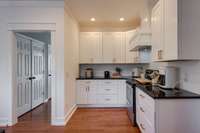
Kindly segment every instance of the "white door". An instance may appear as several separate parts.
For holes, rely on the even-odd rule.
[[[31,80],[28,79],[31,77],[31,41],[20,35],[16,34],[17,48],[17,116],[19,116],[31,110]]]
[[[32,108],[34,108],[43,103],[44,99],[44,91],[45,83],[44,76],[45,78],[44,66],[45,60],[44,62],[45,57],[44,50],[44,44],[40,42],[34,41],[32,41],[32,76],[34,79],[32,81]]]

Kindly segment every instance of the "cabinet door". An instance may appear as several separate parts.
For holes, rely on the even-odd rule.
[[[87,104],[87,95],[88,87],[85,83],[81,81],[77,81],[77,104]]]
[[[130,42],[136,31],[134,30],[126,32],[126,38],[125,36],[126,40],[126,63],[135,63],[136,59],[135,52],[131,52],[130,49]]]
[[[153,9],[152,12],[152,60],[155,61],[162,60],[164,55],[163,56],[164,52],[164,47],[163,32],[164,32],[163,29],[163,0],[160,0]]]
[[[102,33],[98,32],[81,32],[80,35],[80,63],[101,63],[102,61]]]
[[[119,89],[118,98],[119,104],[125,104],[123,105],[127,104],[126,93],[126,81],[125,80],[123,81],[118,81],[118,91]]]
[[[104,33],[103,34],[103,57],[104,63],[124,63],[125,61],[125,46],[124,33],[120,32],[106,32]]]
[[[139,126],[140,124],[140,106],[139,101],[138,88],[136,88],[136,121]]]
[[[178,26],[177,28],[178,22],[178,0],[164,0],[164,14],[165,18],[164,27],[165,35],[164,33],[165,41],[165,60],[171,60],[178,59]]]
[[[96,104],[97,102],[95,101],[97,101],[96,97],[97,99],[96,94],[98,87],[98,81],[87,81],[88,90],[87,95],[87,104]]]

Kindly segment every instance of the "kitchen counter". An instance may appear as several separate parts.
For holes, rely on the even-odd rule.
[[[79,80],[126,80],[127,83],[132,86],[135,86],[150,96],[154,99],[198,99],[196,98],[200,99],[200,95],[198,94],[193,93],[182,89],[175,90],[169,89],[167,90],[157,86],[152,86],[151,84],[143,85],[138,82],[130,77],[111,78],[107,79],[103,77],[96,77],[88,79],[89,78],[81,77],[80,77],[76,79]]]
[[[178,90],[172,89],[174,90],[170,89],[164,89],[160,87],[156,86],[153,86],[149,84],[150,85],[143,85],[134,80],[130,79],[127,79],[127,83],[133,86],[134,85],[139,89],[141,90],[150,96],[154,99],[200,99],[200,95],[198,94],[193,93],[182,89],[176,89]]]
[[[76,79],[79,80],[125,80],[130,79],[130,77],[126,77],[112,78],[113,77],[109,78],[99,77],[87,78],[83,77],[79,77],[79,78]]]

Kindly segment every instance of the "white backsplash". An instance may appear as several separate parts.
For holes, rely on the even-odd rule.
[[[115,68],[118,67],[122,69],[122,76],[132,76],[132,74],[133,68],[140,67],[145,67],[145,66],[147,67],[148,65],[141,65],[129,64],[131,65],[127,64],[129,65],[125,64],[121,65],[109,64],[100,64],[96,65],[80,65],[80,75],[83,76],[84,76],[84,70],[87,68],[93,68],[94,70],[94,76],[99,77],[104,77],[104,71],[110,71],[111,73],[115,72]]]

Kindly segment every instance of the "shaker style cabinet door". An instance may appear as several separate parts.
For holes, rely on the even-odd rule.
[[[164,21],[164,29],[165,51],[165,60],[178,59],[178,7],[178,0],[163,0],[164,8]]]
[[[125,34],[121,32],[104,32],[103,35],[103,62],[106,63],[125,63]]]
[[[102,33],[98,32],[80,32],[80,63],[101,63],[102,61]]]
[[[164,47],[163,32],[164,32],[163,29],[163,0],[160,0],[153,9],[152,12],[152,60],[154,61],[158,61],[163,59],[164,53]]]
[[[88,88],[87,84],[83,83],[85,82],[77,81],[77,104],[87,104],[87,94]]]

